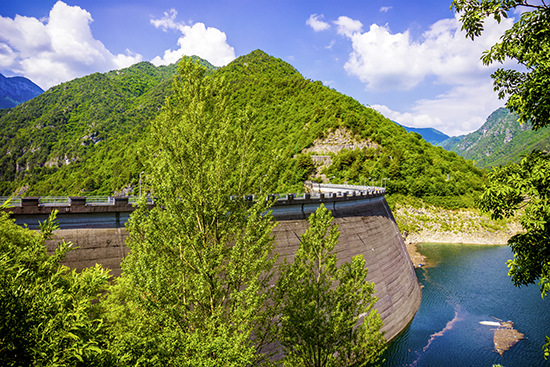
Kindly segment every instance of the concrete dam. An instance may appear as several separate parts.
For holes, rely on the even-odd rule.
[[[299,197],[290,194],[279,198],[272,208],[273,214],[278,223],[274,230],[276,246],[280,261],[285,257],[292,259],[299,246],[301,236],[308,227],[307,217],[323,203],[332,213],[340,231],[339,241],[336,249],[339,261],[350,261],[353,256],[362,254],[368,268],[368,280],[374,282],[378,301],[375,306],[382,318],[387,339],[391,340],[408,326],[419,307],[421,299],[421,289],[401,235],[386,201],[383,189],[362,186],[324,185],[314,184],[309,193]],[[59,209],[58,218],[60,228],[55,234],[56,238],[47,243],[48,251],[53,250],[60,238],[73,242],[78,249],[70,252],[64,264],[79,270],[99,263],[112,270],[112,275],[120,275],[120,262],[129,251],[125,244],[126,232],[124,225],[133,209],[127,198],[113,198],[109,204],[87,203],[85,197],[70,197],[64,202],[53,204],[42,203],[40,197],[21,198],[21,203],[8,209],[18,224],[26,224],[31,228],[36,228],[38,220],[43,221],[53,209]]]

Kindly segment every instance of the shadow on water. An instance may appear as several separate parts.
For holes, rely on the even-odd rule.
[[[511,283],[505,263],[513,255],[507,246],[487,246],[424,244],[418,247],[419,251],[431,260],[433,267],[417,269],[417,275],[422,287],[422,302],[415,318],[406,330],[392,342],[386,354],[386,366],[491,366],[498,363],[507,366],[550,366],[550,361],[545,361],[541,350],[545,335],[550,333],[550,299],[541,299],[539,287],[535,286],[516,288]],[[494,320],[493,316],[501,319],[514,321],[517,329],[526,335],[527,339],[521,341],[501,356],[494,351],[492,328],[478,323],[485,320]]]

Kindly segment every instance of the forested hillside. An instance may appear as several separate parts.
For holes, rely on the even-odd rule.
[[[474,160],[476,165],[481,168],[489,168],[493,166],[504,165],[510,162],[519,162],[523,156],[529,153],[534,149],[545,150],[550,149],[550,129],[546,128],[536,131],[532,130],[530,124],[519,124],[517,115],[511,113],[505,108],[500,108],[493,112],[487,119],[484,125],[474,132],[458,138],[454,137],[443,142],[439,145],[448,150],[453,151],[467,159]]]
[[[443,196],[448,204],[461,195],[468,196],[482,186],[482,173],[469,162],[453,153],[427,143],[419,134],[407,132],[402,128],[372,109],[364,106],[355,100],[325,86],[321,82],[306,80],[293,67],[258,50],[236,60],[218,72],[234,82],[234,99],[236,104],[243,107],[247,105],[252,106],[256,112],[257,133],[272,149],[279,148],[287,159],[287,168],[281,178],[280,186],[290,183],[296,183],[307,178],[315,168],[310,156],[313,152],[309,149],[317,139],[325,137],[338,128],[348,130],[356,141],[366,143],[363,149],[343,149],[335,153],[330,153],[332,164],[325,168],[325,176],[335,182],[362,183],[379,182],[386,177],[389,193],[411,194],[440,204]]]
[[[141,167],[139,152],[140,140],[147,130],[149,122],[157,115],[171,89],[171,82],[176,69],[175,65],[157,68],[145,61],[129,68],[102,74],[97,73],[59,85],[28,102],[9,110],[4,110],[0,120],[0,190],[3,194],[20,193],[43,195],[48,194],[81,194],[96,193],[109,194],[122,189],[136,179]]]
[[[232,88],[232,108],[250,111],[253,130],[257,141],[263,148],[276,153],[279,173],[277,187],[280,192],[302,191],[302,181],[320,173],[333,182],[364,183],[386,181],[389,192],[413,195],[437,203],[471,203],[472,194],[482,186],[482,173],[469,162],[453,153],[431,145],[415,133],[409,133],[382,115],[352,99],[315,81],[305,79],[290,65],[258,50],[237,59],[228,66],[212,71],[212,78],[224,77]],[[129,68],[104,74],[95,74],[63,84],[12,110],[0,118],[2,135],[0,168],[3,195],[18,192],[37,195],[56,194],[108,194],[135,187],[142,168],[142,137],[148,132],[148,125],[157,115],[167,94],[171,93],[171,79],[175,71],[175,65],[157,68],[147,63],[141,63]],[[363,144],[327,153],[315,151],[315,142],[328,137],[335,131],[344,131],[352,140]],[[329,164],[322,168],[316,166],[310,156],[318,154],[329,156]]]

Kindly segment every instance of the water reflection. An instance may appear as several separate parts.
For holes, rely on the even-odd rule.
[[[483,246],[424,244],[417,247],[419,251],[430,259],[433,267],[417,269],[417,275],[422,286],[423,299],[417,314],[410,326],[392,343],[386,355],[386,366],[491,366],[498,363],[507,366],[550,366],[550,362],[544,360],[541,349],[545,335],[550,333],[550,299],[541,300],[538,286],[517,288],[512,285],[507,274],[506,260],[512,257],[510,249],[505,246]],[[501,356],[494,351],[493,332],[490,327],[479,324],[480,321],[493,319],[492,317],[514,321],[517,329],[527,337]]]

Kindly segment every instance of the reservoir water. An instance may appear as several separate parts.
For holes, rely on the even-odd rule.
[[[550,335],[550,297],[542,299],[538,285],[518,288],[511,283],[505,261],[514,257],[508,246],[486,246],[435,244],[423,244],[418,246],[418,250],[426,257],[433,266],[416,269],[419,281],[423,287],[421,305],[414,319],[408,328],[392,342],[386,354],[386,366],[490,366],[500,364],[506,367],[519,366],[550,366],[550,361],[544,360],[542,349],[546,335]],[[526,336],[501,356],[494,350],[493,337],[494,327],[481,325],[479,321],[495,321],[494,317],[505,321],[512,320],[515,328]]]

